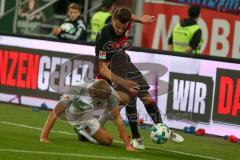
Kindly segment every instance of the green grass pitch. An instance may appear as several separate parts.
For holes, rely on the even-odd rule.
[[[233,144],[223,140],[222,138],[205,136],[203,137],[187,134],[180,132],[180,133],[185,139],[184,144],[176,144],[169,142],[159,145],[152,143],[149,137],[149,129],[140,129],[146,149],[147,150],[140,150],[134,153],[127,152],[122,144],[116,129],[112,122],[108,122],[106,127],[112,134],[114,138],[113,146],[108,146],[94,145],[87,142],[79,142],[71,126],[66,122],[59,120],[58,119],[50,135],[51,144],[40,143],[39,138],[41,129],[48,115],[49,111],[32,112],[32,108],[16,105],[0,104],[0,160],[70,160],[85,159],[89,160],[96,159],[107,159],[130,160],[136,159],[163,160],[215,160],[219,159],[230,160],[234,160],[239,159],[240,148],[240,144]],[[127,128],[129,135],[130,133],[129,128]]]

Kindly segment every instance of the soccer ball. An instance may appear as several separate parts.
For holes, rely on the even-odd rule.
[[[74,34],[72,33],[76,32],[76,30],[74,26],[72,25],[74,24],[68,23],[63,23],[60,27],[62,31],[66,32],[70,34]]]
[[[161,144],[167,142],[167,141],[170,137],[171,133],[170,129],[164,124],[163,123],[160,123],[153,125],[150,131],[150,137],[152,141],[158,144]]]

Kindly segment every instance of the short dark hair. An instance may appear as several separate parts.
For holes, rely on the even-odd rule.
[[[121,7],[122,8],[117,8],[114,12],[112,16],[114,20],[115,19],[119,20],[121,23],[126,23],[130,21],[132,16],[132,13],[130,9],[129,8]]]
[[[195,4],[195,5],[190,6],[188,10],[188,14],[190,18],[198,18],[200,14],[201,10],[201,9],[200,5]]]
[[[102,5],[102,7],[108,8],[112,8],[111,7],[115,2],[116,4],[116,0],[103,0]]]
[[[81,11],[81,6],[77,3],[73,3],[75,2],[71,3],[68,5],[68,11],[70,9],[74,9],[80,11]]]

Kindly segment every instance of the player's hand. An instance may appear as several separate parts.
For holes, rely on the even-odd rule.
[[[53,35],[58,36],[61,32],[61,28],[57,27],[54,27],[52,30]]]
[[[141,18],[141,22],[144,24],[149,24],[156,20],[156,17],[155,16],[145,15],[142,17]]]
[[[136,94],[137,94],[140,89],[140,86],[135,82],[130,80],[126,80],[126,78],[123,82],[122,86],[123,86],[131,92],[131,93]]]
[[[132,152],[136,152],[138,151],[131,146],[133,145],[128,145],[130,146],[126,146],[126,150]]]
[[[135,87],[131,88],[128,88],[128,89],[133,95],[137,95],[139,90],[140,90],[139,87]]]
[[[51,142],[47,139],[49,138],[40,138],[40,142],[46,143],[50,143]]]

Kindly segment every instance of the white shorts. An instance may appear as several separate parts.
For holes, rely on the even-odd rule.
[[[75,126],[78,130],[82,130],[86,132],[88,135],[92,136],[100,129],[100,125],[99,121],[95,118],[94,118],[90,120],[83,121],[80,123],[78,124],[80,125]]]

